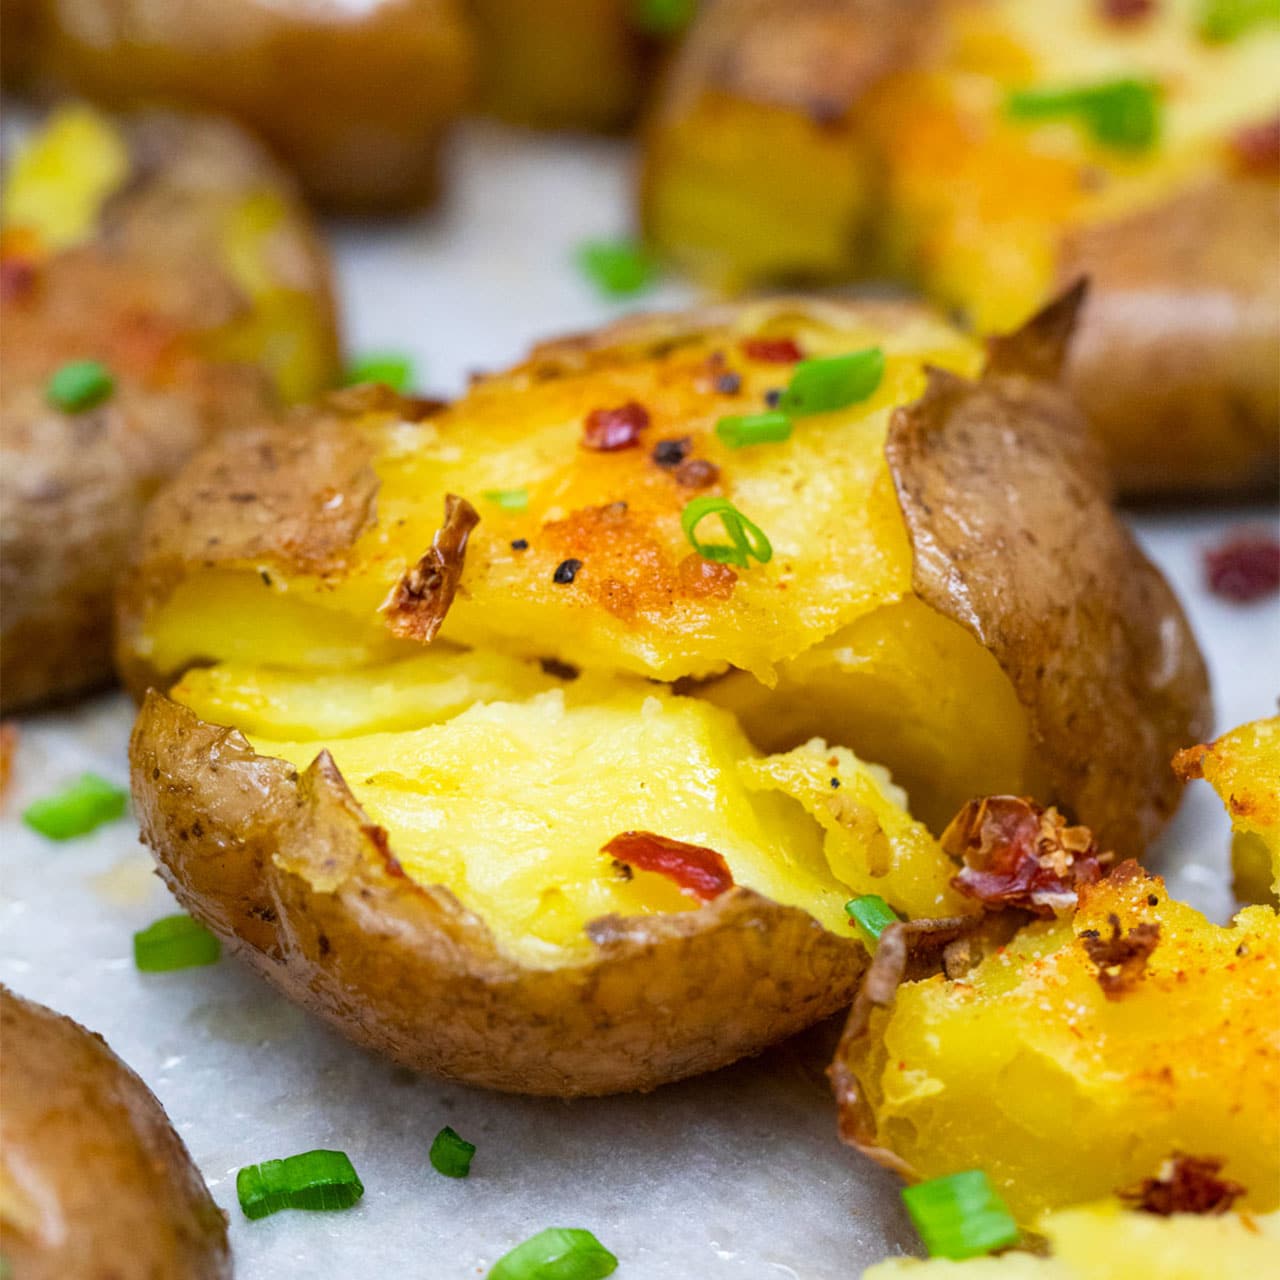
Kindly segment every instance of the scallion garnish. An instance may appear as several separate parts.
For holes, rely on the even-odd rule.
[[[1016,1242],[1020,1234],[1017,1225],[1004,1202],[991,1186],[985,1173],[980,1170],[970,1170],[920,1183],[903,1189],[902,1199],[930,1255],[958,1260],[979,1256]]]
[[[133,935],[135,966],[141,972],[164,972],[216,963],[220,956],[220,944],[218,939],[188,915],[177,913],[160,919]]]
[[[786,413],[774,411],[745,415],[730,415],[720,418],[715,427],[716,435],[730,448],[739,448],[766,443],[774,443],[788,440],[792,431],[792,421]]]
[[[486,500],[505,510],[517,512],[524,512],[528,506],[529,497],[527,489],[511,489],[509,490],[488,490],[482,492],[482,497]]]
[[[603,1246],[589,1230],[570,1228],[548,1228],[522,1243],[498,1260],[488,1273],[488,1280],[599,1280],[612,1274],[618,1266],[618,1259]]]
[[[315,1210],[339,1210],[352,1206],[362,1197],[364,1188],[346,1152],[320,1149],[241,1168],[237,1175],[236,1188],[241,1208],[249,1219],[259,1219],[284,1209]]]
[[[29,805],[22,815],[22,820],[29,828],[50,839],[63,840],[86,834],[103,824],[119,819],[126,811],[128,792],[93,773],[85,773],[62,789]]]
[[[760,528],[748,519],[727,498],[711,495],[693,499],[683,509],[681,519],[683,531],[696,552],[705,559],[719,563],[730,563],[744,569],[749,568],[749,558],[754,558],[762,564],[771,560],[773,552],[769,540]],[[730,540],[730,545],[702,543],[696,535],[697,526],[705,517],[718,515]]]
[[[415,373],[413,360],[406,354],[392,352],[368,353],[357,358],[349,365],[344,376],[344,383],[349,386],[364,383],[382,383],[397,392],[406,392],[414,385]]]
[[[670,36],[678,34],[687,27],[696,13],[697,0],[633,0],[632,9],[633,21],[639,29],[651,35]]]
[[[589,241],[579,247],[576,254],[577,262],[582,270],[601,292],[609,296],[629,296],[643,291],[653,283],[657,273],[656,265],[643,248],[630,241]]]
[[[1244,34],[1252,27],[1265,22],[1280,22],[1280,0],[1203,0],[1199,23],[1200,34],[1207,40],[1215,42],[1225,42],[1235,39]]]
[[[874,941],[878,941],[883,929],[890,924],[898,922],[899,918],[896,913],[882,897],[872,894],[857,896],[845,904],[845,910],[852,920]]]
[[[90,359],[67,362],[59,367],[50,378],[46,388],[47,400],[56,407],[70,413],[80,412],[95,407],[110,397],[115,387],[114,379],[106,366],[99,361]]]
[[[779,399],[778,409],[796,416],[831,412],[869,398],[881,384],[885,366],[883,350],[873,347],[842,355],[804,360],[796,366],[789,384]]]
[[[1156,140],[1160,124],[1158,87],[1152,82],[1125,78],[1090,85],[1055,89],[1025,89],[1010,93],[1006,102],[1008,113],[1015,119],[1031,121],[1070,117],[1080,118],[1095,141],[1120,149],[1139,150],[1149,148]]]
[[[469,1174],[471,1162],[476,1150],[475,1145],[464,1140],[451,1127],[447,1126],[439,1131],[432,1143],[429,1153],[430,1164],[440,1173],[451,1178],[466,1178]]]

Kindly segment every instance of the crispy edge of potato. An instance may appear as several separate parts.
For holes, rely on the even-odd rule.
[[[598,952],[588,961],[542,968],[518,964],[499,951],[487,926],[443,887],[419,885],[402,872],[383,831],[364,814],[326,751],[301,775],[285,761],[257,755],[238,731],[205,723],[187,709],[152,691],[144,703],[130,743],[132,787],[143,839],[155,851],[164,878],[181,903],[284,994],[328,1020],[350,1038],[413,1069],[504,1091],[566,1097],[642,1090],[728,1064],[811,1025],[849,1003],[867,961],[861,943],[829,933],[804,911],[778,905],[743,887],[735,888],[694,912],[642,917],[603,917],[586,926]]]
[[[1170,588],[1111,509],[1100,454],[1080,411],[1048,375],[1061,365],[1085,290],[1079,285],[1052,303],[1015,334],[991,340],[988,368],[976,382],[933,369],[924,396],[894,412],[885,449],[914,552],[913,588],[926,604],[963,626],[996,657],[1029,714],[1030,727],[1058,803],[1095,831],[1102,846],[1132,857],[1141,853],[1176,808],[1181,789],[1167,766],[1175,751],[1205,735],[1211,715],[1207,670],[1185,616]]]
[[[1127,495],[1148,496],[1192,492],[1276,492],[1280,460],[1280,265],[1259,260],[1259,245],[1280,246],[1280,198],[1273,183],[1260,178],[1225,176],[1183,189],[1155,206],[1069,232],[1060,248],[1059,284],[1089,275],[1091,290],[1066,366],[1066,380],[1099,439],[1118,488]]]
[[[66,1017],[0,988],[3,1153],[0,1157],[0,1248],[22,1280],[61,1280],[75,1276],[160,1274],[200,1280],[222,1280],[232,1275],[226,1216],[214,1202],[190,1156],[155,1096],[102,1039]]]

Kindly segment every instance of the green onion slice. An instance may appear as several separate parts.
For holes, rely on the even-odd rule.
[[[647,34],[661,36],[675,36],[687,27],[695,15],[697,7],[697,0],[632,0],[632,19],[636,27]]]
[[[406,354],[393,352],[367,353],[357,358],[348,366],[343,379],[345,385],[354,385],[374,382],[383,384],[400,393],[406,392],[414,385],[415,371],[412,358]]]
[[[779,400],[779,409],[797,416],[831,412],[867,399],[877,390],[883,378],[885,358],[881,348],[873,347],[842,355],[804,360],[796,366],[789,384]]]
[[[429,1153],[430,1164],[440,1173],[451,1178],[466,1178],[469,1174],[471,1162],[476,1150],[475,1145],[464,1140],[451,1127],[447,1126],[439,1131],[432,1143]]]
[[[1248,32],[1252,27],[1268,22],[1280,22],[1280,0],[1204,0],[1199,18],[1199,31],[1204,39],[1215,42],[1224,42],[1233,40]]]
[[[73,361],[63,364],[50,378],[46,388],[47,398],[52,405],[67,412],[79,412],[95,407],[110,397],[115,389],[114,379],[105,365],[92,359]]]
[[[220,944],[218,939],[188,915],[180,913],[160,918],[133,936],[135,966],[141,972],[164,972],[216,963],[220,956]]]
[[[749,568],[749,558],[754,558],[762,564],[772,559],[773,550],[768,538],[759,527],[744,516],[728,499],[711,494],[691,500],[683,509],[681,519],[683,531],[696,552],[705,559],[719,563],[730,563],[744,569]],[[696,535],[697,526],[705,517],[718,515],[730,540],[730,545],[702,543]]]
[[[1142,150],[1152,146],[1160,131],[1159,89],[1153,82],[1126,78],[1091,85],[1056,89],[1029,89],[1011,92],[1006,101],[1008,113],[1015,119],[1031,121],[1075,116],[1081,120],[1096,141],[1119,149]]]
[[[930,1255],[958,1260],[984,1255],[995,1249],[1013,1244],[1019,1237],[1018,1227],[1004,1202],[991,1186],[985,1173],[980,1170],[970,1170],[920,1183],[902,1190],[903,1201]]]
[[[53,794],[33,802],[22,814],[22,820],[29,828],[50,839],[64,840],[90,833],[99,826],[121,818],[126,811],[128,792],[93,773],[86,773]]]
[[[241,1207],[247,1218],[259,1219],[284,1209],[324,1211],[349,1208],[361,1198],[364,1188],[346,1152],[320,1149],[241,1168],[237,1175],[236,1188]]]
[[[608,296],[627,296],[639,293],[651,286],[657,275],[656,266],[644,249],[631,241],[590,241],[579,246],[576,256],[579,267],[601,292]]]
[[[488,1280],[599,1280],[612,1274],[618,1266],[618,1259],[602,1245],[590,1231],[573,1228],[548,1228],[522,1243],[498,1260],[488,1273]]]
[[[899,921],[899,916],[882,897],[872,894],[857,896],[845,904],[845,910],[854,922],[874,941],[878,941],[881,934],[888,925]]]
[[[717,423],[715,429],[717,436],[732,449],[767,443],[786,441],[792,433],[792,423],[788,414],[778,411],[769,411],[747,415],[729,415],[721,418]]]
[[[516,512],[524,512],[528,506],[529,497],[527,489],[512,489],[510,490],[488,490],[482,492],[483,498],[488,501],[505,510]]]

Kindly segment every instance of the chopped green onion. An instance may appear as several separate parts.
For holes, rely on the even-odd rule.
[[[114,379],[105,365],[96,360],[78,360],[63,364],[50,378],[46,390],[48,401],[57,408],[73,413],[93,408],[110,397],[115,387]]]
[[[856,897],[845,904],[845,910],[854,922],[874,941],[878,941],[884,928],[899,921],[899,917],[884,899],[878,895],[868,894]]]
[[[447,1126],[440,1130],[433,1141],[429,1153],[430,1164],[440,1173],[451,1178],[466,1178],[469,1174],[471,1162],[476,1150],[475,1145],[464,1140],[451,1127]]]
[[[778,408],[797,416],[831,412],[869,398],[880,385],[886,365],[882,349],[874,347],[842,355],[804,360],[796,366],[789,384],[780,398]]]
[[[632,9],[633,22],[641,30],[651,35],[669,36],[678,34],[688,26],[697,11],[697,0],[633,0]]]
[[[375,382],[383,384],[398,392],[406,392],[413,386],[415,378],[414,363],[408,355],[394,352],[368,353],[355,359],[346,370],[343,382],[347,385]]]
[[[609,296],[627,296],[641,292],[653,284],[657,273],[656,265],[642,247],[630,241],[589,241],[579,246],[576,256],[579,266],[601,292]]]
[[[1138,150],[1149,148],[1156,140],[1160,124],[1158,87],[1151,82],[1132,79],[1120,79],[1092,85],[1061,89],[1030,89],[1011,92],[1007,100],[1007,110],[1014,119],[1039,120],[1073,116],[1080,117],[1095,141],[1121,149]]]
[[[744,569],[749,568],[749,556],[763,564],[771,560],[773,552],[769,540],[762,530],[747,518],[726,498],[710,495],[693,499],[682,511],[681,520],[683,531],[696,552],[705,559],[719,563],[730,563]],[[703,518],[718,514],[732,545],[701,543],[696,535],[696,528]]]
[[[522,1243],[498,1260],[488,1273],[488,1280],[599,1280],[612,1274],[617,1269],[618,1261],[588,1230],[570,1228],[548,1228]]]
[[[1008,1209],[981,1170],[970,1170],[920,1183],[903,1189],[902,1198],[930,1256],[960,1260],[986,1254],[995,1249],[1015,1243],[1019,1236],[1019,1229]]]
[[[85,773],[62,789],[29,805],[22,815],[22,820],[29,828],[50,839],[63,840],[90,833],[99,826],[121,818],[126,811],[128,792],[93,773]]]
[[[738,448],[765,443],[774,443],[787,440],[792,432],[792,421],[786,413],[774,411],[745,415],[729,415],[721,418],[717,423],[715,429],[717,436],[729,447]]]
[[[179,913],[159,919],[133,935],[135,966],[141,972],[164,972],[216,963],[220,956],[220,944],[217,938],[189,916]]]
[[[1208,41],[1225,42],[1238,38],[1254,26],[1267,22],[1280,22],[1280,0],[1204,0],[1199,23],[1200,34]]]
[[[236,1189],[241,1208],[249,1219],[259,1219],[284,1209],[315,1210],[336,1210],[351,1207],[362,1197],[364,1188],[346,1152],[320,1149],[241,1168],[237,1174]]]
[[[527,489],[513,489],[509,490],[488,490],[482,492],[483,498],[505,510],[517,512],[522,512],[527,509],[529,497]]]

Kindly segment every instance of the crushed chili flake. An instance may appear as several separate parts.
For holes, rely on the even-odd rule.
[[[941,842],[944,852],[965,864],[951,882],[957,889],[991,909],[1017,907],[1047,916],[1071,910],[1076,906],[1078,885],[1096,882],[1101,876],[1101,864],[1111,856],[1099,852],[1091,830],[1082,826],[1069,826],[1055,808],[1044,809],[1025,797],[993,796],[967,802],[943,833]]]
[[[429,643],[435,638],[451,606],[462,574],[469,535],[481,518],[469,502],[453,494],[447,494],[445,500],[445,521],[433,539],[432,547],[403,575],[382,605],[389,629],[398,636]]]
[[[629,401],[617,407],[596,409],[590,412],[585,420],[582,442],[583,447],[598,451],[614,451],[637,446],[640,441],[640,433],[650,425],[650,416],[644,406],[635,401]]]
[[[1135,21],[1150,16],[1156,10],[1156,0],[1101,0],[1102,16],[1107,20],[1120,23]]]
[[[705,459],[689,458],[677,465],[674,473],[677,483],[684,487],[698,489],[708,487],[716,483],[719,478],[719,468],[713,463]]]
[[[576,558],[568,558],[561,562],[556,568],[553,575],[553,579],[556,584],[564,585],[573,583],[577,574],[581,568],[583,562]]]
[[[1270,174],[1280,167],[1280,114],[1275,117],[1240,128],[1231,135],[1230,143],[1236,162],[1248,173]]]
[[[804,358],[803,353],[795,341],[790,338],[750,338],[741,342],[740,346],[743,353],[748,358],[757,362],[790,364],[798,362]]]
[[[668,877],[684,891],[705,901],[711,900],[734,886],[733,874],[723,856],[714,850],[645,831],[627,831],[613,837],[601,850],[631,868],[654,872]]]
[[[1119,1190],[1116,1195],[1139,1211],[1164,1216],[1185,1213],[1219,1217],[1227,1213],[1236,1199],[1245,1194],[1245,1188],[1238,1183],[1218,1176],[1224,1162],[1220,1157],[1197,1157],[1175,1152],[1173,1156],[1164,1162],[1156,1177],[1145,1179],[1132,1187]]]
[[[684,461],[692,448],[692,441],[691,437],[686,436],[678,438],[670,438],[658,441],[651,454],[652,459],[659,467],[668,468],[674,468]]]
[[[1214,594],[1234,602],[1248,603],[1280,591],[1280,541],[1269,531],[1243,529],[1235,531],[1218,547],[1207,549],[1204,554],[1204,566],[1207,585]]]
[[[1112,913],[1107,917],[1112,930],[1110,936],[1104,938],[1095,930],[1088,930],[1081,934],[1082,944],[1090,960],[1097,968],[1097,980],[1107,998],[1113,1000],[1121,998],[1141,978],[1149,958],[1159,942],[1160,930],[1158,923],[1141,922],[1126,932],[1122,932],[1118,916]]]

